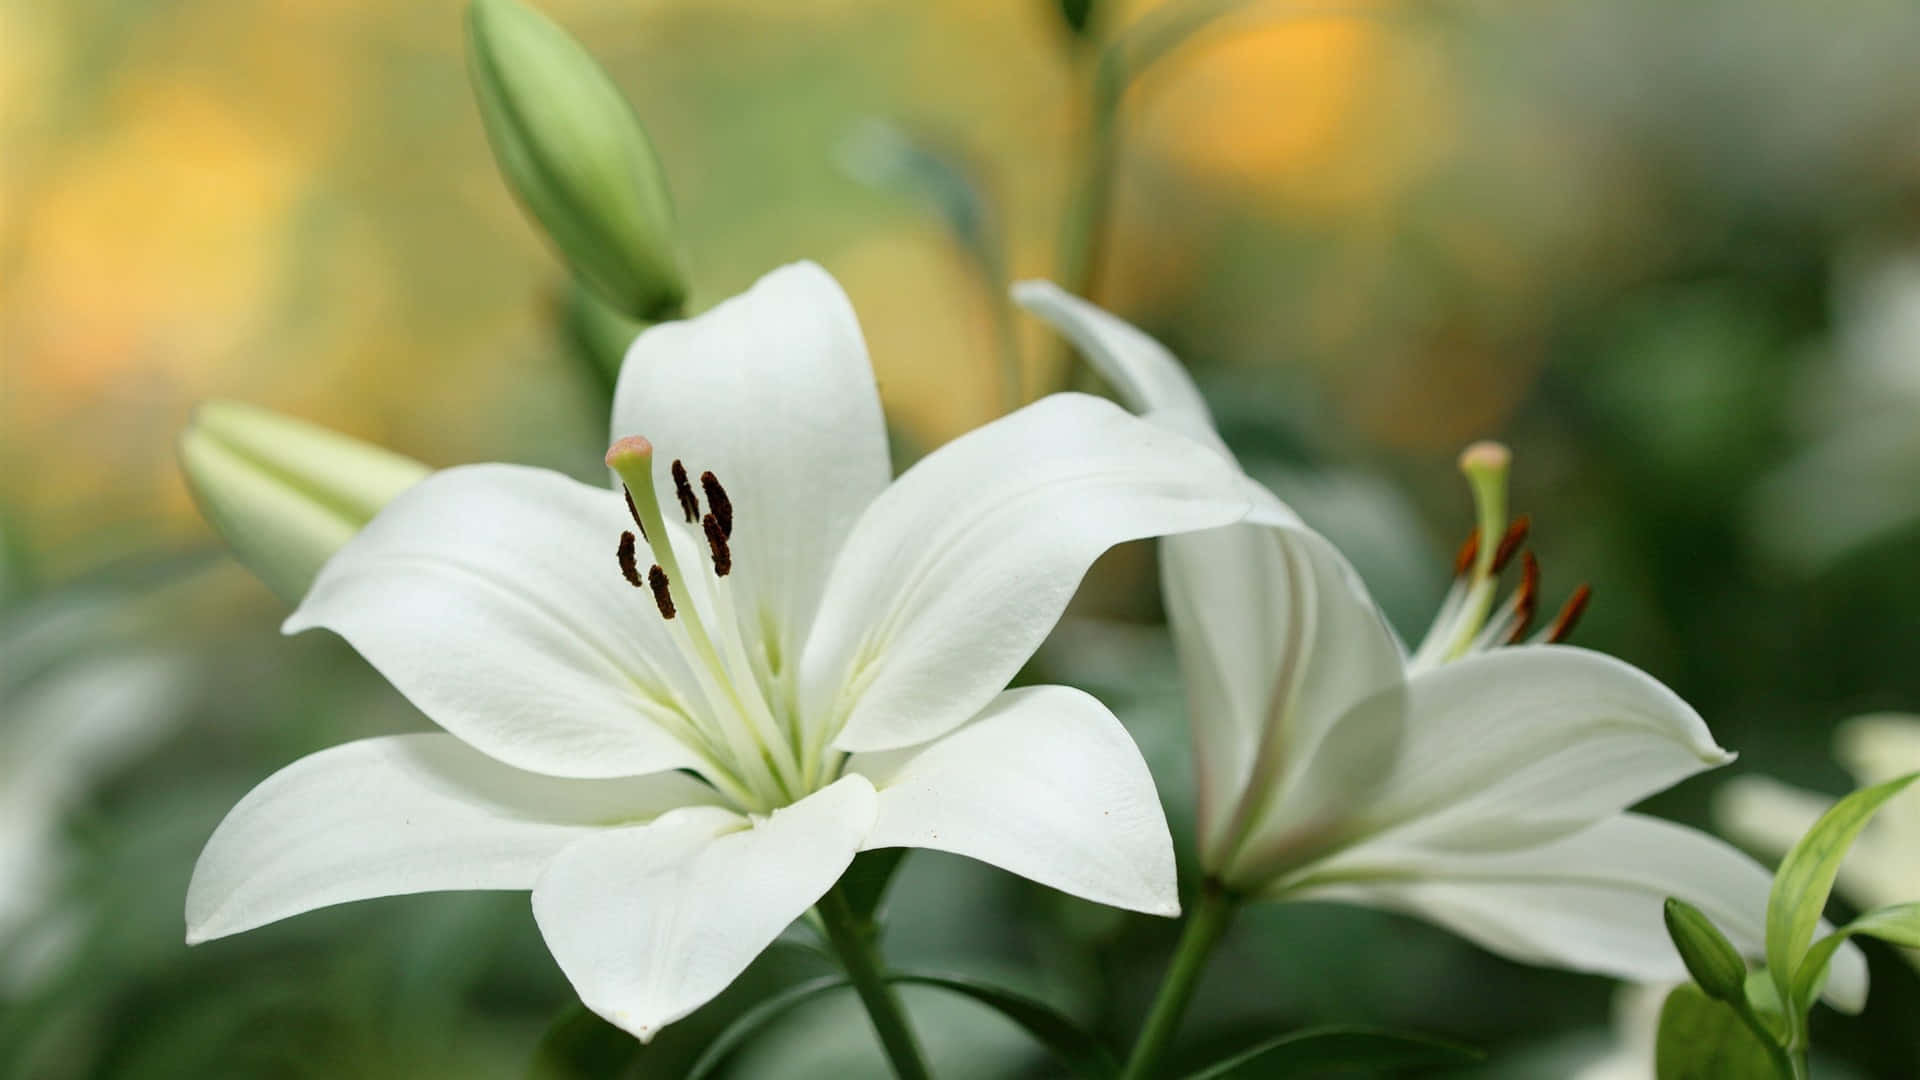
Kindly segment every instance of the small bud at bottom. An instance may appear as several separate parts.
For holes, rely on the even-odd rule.
[[[1676,898],[1668,898],[1664,908],[1664,919],[1669,934],[1689,973],[1707,995],[1718,1000],[1732,1003],[1744,1001],[1747,972],[1745,962],[1716,926],[1698,909]]]

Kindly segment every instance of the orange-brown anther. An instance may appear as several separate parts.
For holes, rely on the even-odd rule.
[[[702,520],[702,527],[709,544],[710,552],[715,571],[716,577],[726,577],[731,571],[731,557],[724,529],[714,513],[707,513]]]
[[[1515,611],[1515,623],[1507,638],[1508,643],[1518,642],[1530,626],[1537,613],[1540,572],[1538,563],[1531,551],[1523,553],[1521,582],[1514,595]]]
[[[645,527],[629,489],[623,483],[622,492],[626,505],[631,517],[639,531],[639,536],[643,539],[647,539]]]
[[[1548,630],[1544,640],[1553,643],[1564,641],[1571,633],[1587,606],[1592,592],[1590,586],[1583,584],[1577,588],[1558,614]]]
[[[675,617],[675,609],[670,590],[668,577],[665,572],[658,564],[650,566],[647,579],[662,618],[670,620]]]
[[[1498,546],[1489,572],[1496,575],[1501,573],[1512,558],[1521,548],[1530,530],[1530,518],[1526,515],[1521,515],[1513,520]]]
[[[636,545],[634,533],[628,531],[623,531],[618,545],[617,556],[622,573],[629,584],[636,588],[643,587],[643,581],[638,570],[636,558]]]
[[[1479,542],[1479,534],[1477,530],[1468,536],[1457,552],[1454,564],[1454,577],[1463,577],[1473,565],[1478,552]]]
[[[730,538],[733,531],[733,509],[728,495],[712,471],[704,471],[701,476],[701,485],[712,515],[716,518],[724,536]]]

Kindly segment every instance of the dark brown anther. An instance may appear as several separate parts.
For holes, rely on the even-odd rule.
[[[725,577],[730,573],[731,565],[730,551],[724,529],[714,513],[708,513],[703,517],[702,524],[708,542],[716,576]]]
[[[1496,551],[1490,571],[1494,575],[1500,574],[1519,550],[1530,530],[1530,518],[1526,515],[1521,515],[1512,522],[1503,537]]]
[[[636,543],[634,533],[623,530],[617,552],[619,564],[623,575],[630,585],[636,588],[643,587],[643,582],[638,570],[636,559]]]
[[[669,580],[665,572],[659,565],[655,564],[649,568],[647,580],[651,588],[657,606],[663,619],[672,620],[675,616],[675,609],[669,586]]]
[[[1515,622],[1506,639],[1509,644],[1518,642],[1530,627],[1537,614],[1540,572],[1538,563],[1531,551],[1523,553],[1521,582],[1514,595],[1515,613]]]
[[[1476,529],[1460,547],[1456,555],[1454,566],[1454,577],[1464,576],[1473,564],[1477,555],[1479,543],[1479,533]]]
[[[699,519],[699,503],[691,488],[686,470],[679,458],[672,461],[671,474],[675,486],[676,494],[686,522],[690,524]]]
[[[713,472],[707,470],[701,474],[701,485],[711,513],[717,520],[724,536],[730,539],[733,529],[733,514],[730,499]]]
[[[1574,592],[1548,629],[1544,639],[1547,643],[1555,643],[1563,641],[1569,636],[1586,608],[1590,599],[1592,590],[1588,585],[1582,584]]]
[[[639,536],[643,539],[648,539],[645,527],[629,489],[623,483],[622,491],[626,506],[629,511],[631,517],[639,531]]]

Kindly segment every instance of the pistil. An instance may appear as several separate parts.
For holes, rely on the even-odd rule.
[[[605,460],[625,484],[628,506],[654,560],[645,579],[672,639],[697,680],[723,744],[750,786],[761,793],[762,810],[797,798],[805,790],[797,760],[773,716],[743,651],[726,576],[732,569],[730,548],[710,542],[719,529],[715,514],[704,518],[717,523],[706,535],[716,563],[711,595],[715,610],[713,620],[703,619],[690,589],[690,581],[676,553],[653,478],[653,446],[645,439],[634,435],[615,442]],[[670,468],[678,507],[688,523],[703,521],[683,464],[675,459]],[[623,538],[621,552],[629,550]]]

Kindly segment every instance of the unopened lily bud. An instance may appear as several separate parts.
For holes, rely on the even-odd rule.
[[[468,10],[468,67],[485,129],[497,163],[515,194],[575,272],[617,310],[637,319],[656,320],[678,315],[686,297],[686,285],[667,188],[653,148],[630,105],[583,47],[556,24],[515,0],[474,0]]]
[[[1731,1003],[1744,1000],[1747,971],[1744,960],[1717,927],[1697,908],[1677,898],[1670,898],[1665,901],[1664,918],[1668,932],[1690,975],[1709,997]]]
[[[241,561],[287,603],[298,603],[324,562],[399,493],[429,474],[426,465],[367,443],[264,409],[227,400],[202,403],[178,442],[182,469],[201,512]]]

